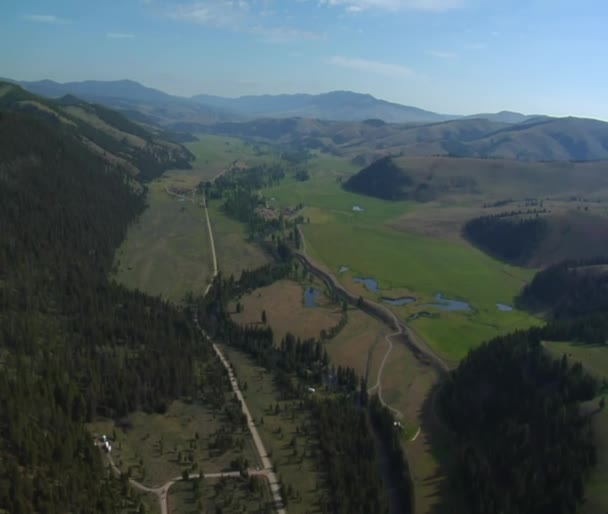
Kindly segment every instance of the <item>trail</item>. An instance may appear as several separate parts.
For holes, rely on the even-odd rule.
[[[395,315],[391,312],[394,319],[396,330],[394,333],[386,335],[385,339],[388,344],[388,348],[384,356],[377,373],[377,380],[375,385],[368,389],[368,393],[370,393],[377,389],[378,398],[381,404],[389,409],[400,418],[404,417],[403,413],[386,402],[385,401],[382,395],[382,376],[384,368],[389,356],[393,349],[394,345],[392,341],[392,337],[403,335],[403,329],[400,325]]]

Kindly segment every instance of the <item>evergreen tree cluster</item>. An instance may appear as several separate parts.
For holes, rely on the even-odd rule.
[[[519,213],[515,212],[475,218],[467,222],[463,229],[464,236],[474,244],[488,253],[504,261],[522,264],[530,258],[548,230],[548,222],[537,214],[533,217],[520,217]]]
[[[321,501],[323,512],[334,514],[388,514],[388,508],[377,467],[372,436],[366,418],[365,410],[357,407],[348,400],[330,400],[313,402],[313,415],[317,422],[321,452],[321,467],[327,475],[327,484],[332,496]]]
[[[227,387],[224,374],[209,345],[201,342],[193,330],[187,315],[160,299],[130,291],[107,280],[115,250],[125,234],[128,225],[144,207],[144,189],[89,150],[69,131],[23,114],[0,112],[0,405],[0,507],[12,513],[116,512],[120,491],[102,467],[100,456],[83,424],[98,415],[117,417],[136,409],[161,412],[169,401],[183,395],[215,397]]]
[[[440,399],[447,422],[457,434],[459,462],[458,475],[469,500],[470,512],[477,514],[549,514],[574,513],[583,497],[583,482],[596,459],[589,417],[579,412],[578,403],[592,399],[598,390],[596,381],[584,372],[580,363],[570,364],[565,356],[561,361],[553,359],[541,346],[537,329],[497,338],[472,351],[453,373],[442,389]]]
[[[535,275],[531,283],[524,288],[518,300],[521,306],[535,311],[550,311],[552,318],[573,318],[591,314],[608,313],[608,274],[600,267],[608,262],[607,258],[596,258],[589,260],[567,261],[550,266]]]

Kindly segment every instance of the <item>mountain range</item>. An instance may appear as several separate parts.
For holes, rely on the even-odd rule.
[[[398,104],[378,99],[370,95],[344,91],[336,91],[320,94],[293,94],[246,96],[230,98],[201,94],[188,98],[171,95],[156,89],[146,87],[132,80],[108,81],[89,81],[60,83],[49,80],[31,82],[14,81],[29,91],[44,96],[55,98],[70,94],[75,95],[85,100],[101,103],[110,107],[127,111],[136,111],[148,116],[155,123],[184,122],[211,123],[219,121],[243,121],[259,118],[287,118],[296,117],[338,121],[362,121],[368,119],[379,119],[389,123],[426,123],[465,118],[481,118],[499,122],[516,123],[524,121],[530,117],[522,114],[505,111],[498,113],[476,114],[465,116],[441,114],[415,107]]]
[[[410,156],[433,155],[465,157],[516,159],[524,161],[583,161],[608,159],[608,123],[597,120],[568,117],[556,118],[541,115],[531,116],[509,111],[461,116],[446,115],[376,99],[370,95],[341,91],[315,95],[310,94],[246,96],[235,98],[201,95],[188,98],[174,96],[129,80],[105,82],[95,81],[60,83],[45,80],[36,82],[19,82],[20,86],[33,93],[51,98],[75,97],[118,110],[137,125],[171,139],[183,141],[197,132],[239,137],[254,141],[291,146],[303,150],[321,150],[350,158],[361,167],[387,155]]]

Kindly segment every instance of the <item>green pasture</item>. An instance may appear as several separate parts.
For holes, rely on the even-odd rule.
[[[302,226],[306,242],[306,251],[336,273],[343,265],[351,269],[338,277],[347,288],[375,301],[380,297],[351,282],[355,277],[371,277],[377,281],[383,295],[394,296],[405,293],[415,295],[419,301],[409,306],[394,310],[404,320],[418,311],[425,310],[439,314],[432,319],[419,317],[411,326],[448,361],[455,363],[482,341],[506,332],[538,323],[536,319],[520,311],[499,312],[496,303],[511,305],[525,283],[533,277],[535,270],[520,268],[501,263],[461,240],[427,237],[389,228],[388,223],[418,207],[415,202],[391,202],[343,191],[340,180],[352,165],[343,159],[332,157],[317,157],[308,164],[314,170],[309,181],[286,180],[278,186],[263,190],[264,196],[279,205],[305,204],[304,217],[311,221]],[[447,298],[466,301],[473,309],[469,312],[446,312],[425,307],[439,291]],[[354,206],[362,207],[362,212],[353,211]]]
[[[201,198],[197,196],[192,204],[190,196],[182,201],[166,192],[165,187],[171,187],[172,183],[170,178],[162,177],[149,184],[148,207],[129,229],[125,239],[115,254],[116,280],[131,288],[138,289],[153,295],[160,295],[175,302],[181,300],[187,291],[204,291],[212,276],[212,257],[204,210],[200,204]]]
[[[244,164],[253,165],[276,160],[278,159],[276,152],[267,145],[247,142],[237,138],[204,134],[196,134],[197,141],[184,144],[193,154],[196,158],[192,165],[193,169],[191,173],[201,175],[201,179],[211,179],[220,171],[234,162],[238,161]]]

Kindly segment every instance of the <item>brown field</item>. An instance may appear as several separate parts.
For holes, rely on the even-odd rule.
[[[318,338],[321,330],[335,326],[340,321],[341,313],[339,306],[331,306],[328,298],[324,296],[317,297],[317,302],[322,308],[305,308],[303,302],[305,286],[290,280],[282,280],[267,287],[261,288],[241,298],[240,302],[243,307],[242,313],[235,313],[235,301],[230,306],[234,321],[243,324],[260,324],[263,310],[267,312],[267,322],[273,329],[276,341],[280,341],[288,331],[301,339]],[[317,285],[317,289],[322,289]]]
[[[357,309],[349,308],[348,313],[348,323],[337,336],[327,342],[325,347],[332,363],[353,368],[359,376],[365,376],[369,370],[368,381],[370,385],[376,382],[378,368],[386,350],[386,343],[383,336],[388,332],[384,325]]]

